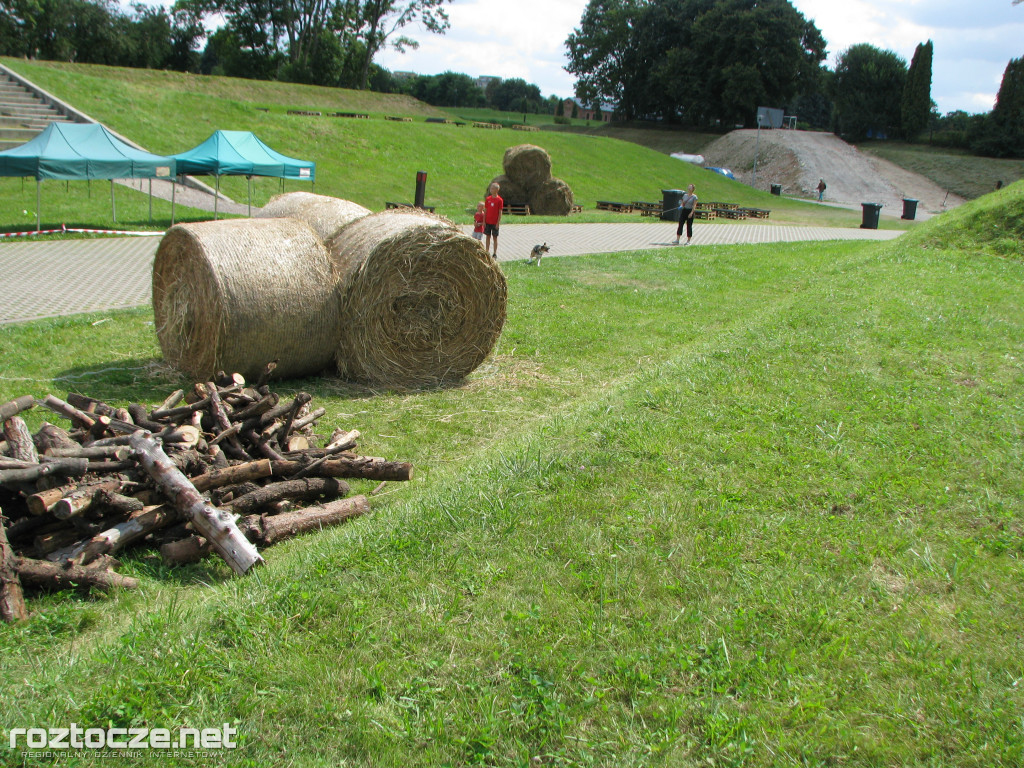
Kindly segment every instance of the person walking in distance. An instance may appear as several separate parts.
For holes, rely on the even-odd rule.
[[[827,186],[822,177],[817,185],[818,197],[818,201],[821,202],[823,201],[823,195]]]
[[[484,232],[485,236],[485,250],[492,253],[493,257],[497,259],[498,238],[500,222],[503,210],[504,200],[499,196],[500,184],[492,182],[488,189],[488,195],[485,200]],[[493,252],[491,244],[493,236]]]
[[[680,241],[680,237],[685,225],[687,237],[685,245],[690,245],[692,238],[692,224],[698,199],[695,193],[695,184],[690,184],[682,198],[680,209],[680,215],[675,239],[672,245],[678,245]]]

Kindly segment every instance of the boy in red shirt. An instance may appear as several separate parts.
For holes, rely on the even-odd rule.
[[[474,227],[472,236],[478,241],[482,241],[484,236],[485,222],[485,202],[478,202],[474,217]]]
[[[485,200],[485,222],[484,231],[486,239],[485,244],[485,250],[491,251],[491,239],[493,235],[493,257],[497,260],[498,235],[500,222],[503,210],[504,202],[499,195],[500,185],[492,182],[488,190],[489,194]]]

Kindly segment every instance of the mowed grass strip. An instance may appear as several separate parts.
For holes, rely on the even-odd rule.
[[[43,598],[29,624],[0,629],[2,727],[59,723],[238,726],[240,746],[223,759],[231,765],[726,765],[856,765],[1013,766],[1024,760],[1024,650],[1018,609],[1023,597],[1024,513],[1021,465],[1024,318],[1018,297],[1024,263],[984,243],[968,249],[910,237],[886,245],[846,243],[675,249],[546,261],[541,269],[509,264],[509,322],[495,357],[460,389],[368,394],[324,378],[290,383],[328,402],[328,424],[360,427],[367,452],[415,461],[419,479],[388,490],[367,519],[274,547],[259,574],[235,580],[216,562],[168,572],[151,557],[129,557],[123,570],[143,578],[143,591],[100,599]],[[77,377],[75,387],[120,401],[173,386],[174,376],[155,368],[154,342],[139,313],[124,313],[100,325],[40,323],[2,330],[2,360],[24,360],[2,370],[4,398]],[[982,201],[962,213],[992,216],[1023,193],[1018,184],[1007,197]],[[50,358],[20,350],[32,343]]]

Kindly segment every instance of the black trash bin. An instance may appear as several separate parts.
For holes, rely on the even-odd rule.
[[[901,218],[907,220],[914,220],[916,215],[916,209],[919,201],[915,199],[905,199],[903,201],[903,212]]]
[[[776,184],[772,183],[770,189],[771,194],[777,196],[781,196],[782,186],[781,184]]]
[[[859,228],[870,229],[877,229],[878,227],[880,212],[883,204],[873,203],[862,203],[862,223]]]
[[[661,220],[679,221],[680,215],[680,209],[684,192],[678,189],[663,189],[663,209],[660,215]]]

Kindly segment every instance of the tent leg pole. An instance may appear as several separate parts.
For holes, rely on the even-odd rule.
[[[175,215],[175,204],[176,184],[174,179],[172,177],[171,181],[172,187],[172,199],[171,222],[171,226],[174,227]]]
[[[214,211],[215,215],[215,222],[218,217],[219,191],[219,176],[220,175],[216,176],[215,203],[215,207]]]
[[[112,210],[113,223],[116,224],[116,206],[114,184],[114,180],[111,178],[110,183]]]
[[[251,203],[252,195],[252,180],[251,176],[247,178],[248,204],[248,217],[251,218],[252,216],[252,207]]]
[[[41,230],[40,205],[41,195],[40,191],[41,187],[41,182],[37,179],[37,198],[36,202],[37,220],[37,232]]]
[[[153,220],[152,201],[152,180],[150,177],[149,182],[149,222],[151,225]]]

